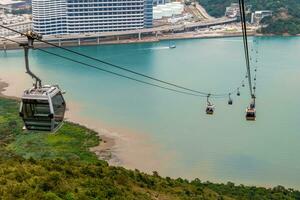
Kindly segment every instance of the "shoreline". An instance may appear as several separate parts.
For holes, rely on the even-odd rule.
[[[239,31],[231,32],[218,31],[212,32],[198,32],[192,31],[190,32],[186,32],[173,34],[168,34],[157,36],[147,36],[143,37],[140,41],[138,38],[116,39],[110,39],[103,41],[99,42],[93,41],[81,41],[79,46],[77,41],[67,41],[60,43],[56,41],[51,43],[58,45],[62,44],[60,45],[63,47],[89,46],[106,45],[132,44],[145,43],[150,43],[163,41],[174,40],[198,39],[211,39],[220,38],[241,37],[243,33]],[[18,44],[8,41],[6,41],[4,46],[3,40],[0,46],[0,51],[13,50],[22,49]],[[48,48],[53,46],[39,42],[35,42],[35,48]],[[264,36],[261,34],[259,34],[252,30],[248,32],[248,36]]]
[[[136,131],[114,125],[102,123],[103,121],[86,116],[82,116],[82,111],[85,107],[80,103],[69,100],[67,104],[67,110],[65,116],[65,121],[68,122],[80,125],[96,132],[100,140],[102,140],[99,145],[90,148],[91,152],[95,153],[99,160],[104,160],[113,166],[119,166],[134,170],[137,169],[146,173],[150,173],[154,170],[160,172],[158,173],[167,175],[168,170],[172,165],[176,156],[174,152],[166,151],[146,133]],[[0,87],[1,88],[0,98],[7,98],[19,101],[21,100],[15,96],[22,93],[24,85],[28,85],[30,79],[11,79],[12,74],[8,73],[8,74],[0,78]]]
[[[120,162],[118,157],[115,157],[117,156],[113,154],[112,149],[115,147],[116,143],[115,139],[113,137],[109,137],[109,136],[88,127],[83,124],[77,122],[71,121],[66,120],[66,122],[74,123],[87,128],[96,132],[100,142],[99,145],[92,147],[89,150],[93,153],[95,153],[98,158],[98,159],[108,161],[106,162],[110,162],[113,159],[116,163],[116,161]],[[2,98],[20,101],[20,98],[12,96],[8,96],[4,94],[9,86],[9,84],[5,82],[0,78],[0,98]]]
[[[9,96],[4,94],[2,94],[8,90],[5,89],[9,87],[9,84],[5,82],[0,78],[0,98],[4,98],[14,100],[20,101],[20,98],[12,96]]]

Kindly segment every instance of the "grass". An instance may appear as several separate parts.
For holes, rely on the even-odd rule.
[[[23,123],[18,116],[18,102],[6,99],[0,99],[0,122],[1,138],[4,137],[9,144],[5,145],[5,147],[8,151],[12,151],[16,154],[25,158],[44,159],[75,159],[87,162],[96,162],[97,158],[96,155],[90,152],[88,148],[98,145],[100,141],[97,135],[97,133],[82,126],[67,122],[55,133],[37,132],[26,131],[22,130]]]

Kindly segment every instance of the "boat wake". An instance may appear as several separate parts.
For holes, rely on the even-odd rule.
[[[101,59],[107,60],[118,57],[126,55],[127,56],[134,55],[136,56],[138,52],[143,53],[141,52],[147,53],[147,51],[152,50],[150,51],[161,50],[167,50],[171,48],[167,46],[161,46],[163,47],[158,47],[142,48],[130,51],[126,53],[115,54],[112,56],[104,57]]]
[[[167,46],[163,46],[165,47],[157,47],[147,48],[150,50],[165,50],[170,48]],[[146,49],[145,48],[145,50],[146,50]]]

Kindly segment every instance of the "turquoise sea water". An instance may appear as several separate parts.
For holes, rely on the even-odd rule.
[[[244,113],[249,101],[249,93],[246,87],[241,90],[241,97],[233,96],[234,106],[227,106],[227,99],[215,99],[216,109],[215,116],[205,116],[205,109],[206,99],[182,95],[140,84],[108,74],[91,69],[36,51],[32,52],[30,57],[33,70],[43,78],[46,83],[58,83],[67,93],[67,100],[74,100],[82,105],[82,116],[92,117],[112,126],[122,127],[149,135],[153,141],[161,146],[163,151],[176,153],[175,161],[164,175],[191,177],[198,177],[203,180],[222,181],[233,181],[238,183],[266,185],[282,185],[300,188],[300,109],[299,105],[300,95],[299,91],[300,79],[300,37],[258,37],[259,65],[257,80],[257,122],[245,122]],[[123,65],[130,69],[191,88],[211,92],[227,93],[229,89],[234,89],[239,85],[245,74],[245,65],[241,38],[222,38],[214,39],[181,40],[176,42],[177,49],[168,49],[168,42],[138,44],[79,47],[75,47],[71,49],[117,64]],[[2,73],[14,72],[19,76],[24,72],[23,53],[20,49],[5,53],[0,51],[0,79]],[[101,66],[107,69],[111,68],[86,59],[81,59],[57,49],[47,49],[50,51]],[[249,45],[253,45],[251,37]]]

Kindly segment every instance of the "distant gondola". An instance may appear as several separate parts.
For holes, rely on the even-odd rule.
[[[206,114],[211,115],[213,115],[214,114],[215,106],[214,104],[208,104],[206,108]]]
[[[215,114],[214,113],[215,107],[216,106],[209,101],[210,93],[207,97],[207,101],[206,114],[211,115]]]
[[[230,96],[229,94],[228,105],[233,105],[233,101],[231,97]]]
[[[255,121],[256,119],[256,112],[255,108],[247,108],[246,111],[246,120],[251,121]]]

